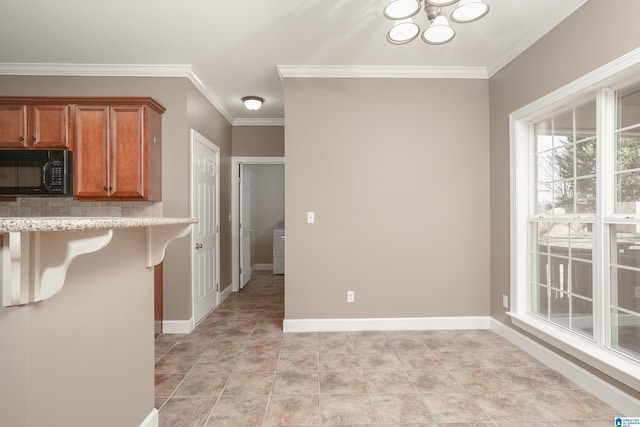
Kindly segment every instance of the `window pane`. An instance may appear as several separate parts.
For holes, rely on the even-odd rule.
[[[543,255],[537,254],[537,263],[538,267],[536,271],[537,271],[537,275],[533,279],[534,282],[539,284],[546,285],[548,284],[548,255]]]
[[[551,214],[553,211],[553,207],[552,186],[548,183],[537,183],[536,202],[536,214]]]
[[[555,208],[554,213],[559,214],[574,213],[574,183],[573,179],[568,181],[558,181],[554,182],[554,202]]]
[[[550,150],[553,146],[552,131],[551,120],[545,120],[534,124],[535,152],[540,153],[540,152]]]
[[[549,151],[535,156],[535,164],[537,188],[536,195],[536,214],[549,213],[553,210],[553,186],[551,182],[553,179],[553,151]]]
[[[595,213],[596,209],[596,177],[580,179],[576,181],[577,190],[576,197],[576,213]]]
[[[576,176],[581,177],[581,176],[594,175],[596,172],[596,141],[592,139],[576,144]]]
[[[617,175],[616,180],[616,197],[617,201],[616,206],[616,213],[630,213],[634,214],[640,212],[640,172],[636,172],[622,173]]]
[[[640,268],[640,231],[638,231],[639,225],[633,224],[619,224],[613,226],[613,243],[614,247],[611,251],[611,263],[615,265]]]
[[[616,171],[634,170],[640,168],[640,138],[637,137],[637,132],[633,134],[629,132],[626,132],[618,134],[616,144]]]
[[[593,305],[592,301],[574,297],[573,296],[571,305],[572,309],[572,329],[577,331],[593,339]]]
[[[587,262],[583,262],[572,259],[571,266],[571,290],[572,294],[579,295],[589,298],[592,298],[593,294],[593,268],[591,263]]]
[[[538,246],[537,251],[543,253],[548,253],[549,237],[549,229],[553,224],[551,223],[541,222],[536,224],[537,242]]]
[[[536,156],[536,182],[548,182],[553,180],[553,173],[554,169],[553,162],[553,151],[550,151],[541,153]]]
[[[618,129],[624,128],[638,124],[640,124],[640,83],[637,83],[621,90],[617,91],[617,121]]]
[[[593,243],[593,225],[589,223],[583,223],[573,222],[571,225],[571,251],[572,257],[591,260],[592,259]]]
[[[594,100],[575,108],[575,131],[577,140],[582,140],[588,138],[593,138],[595,141],[596,129],[596,101]]]
[[[623,268],[618,268],[612,276],[611,303],[612,306],[640,312],[640,294],[637,298],[636,289],[640,290],[640,272],[632,270],[628,270]]]
[[[550,320],[558,324],[569,328],[570,324],[569,307],[569,298],[567,293],[551,290],[550,301]]]
[[[616,310],[612,310],[612,347],[632,356],[637,359],[640,358],[640,317],[636,315]]]
[[[549,282],[550,287],[555,289],[562,290],[568,290],[568,282],[569,262],[567,259],[550,256],[549,259]]]
[[[537,314],[548,320],[548,297],[549,293],[547,288],[543,286],[533,286],[532,305],[532,313]]]
[[[569,233],[570,223],[565,223],[559,222],[557,223],[549,223],[549,244],[551,253],[565,256],[569,256]]]
[[[555,115],[553,118],[553,127],[554,125],[553,134],[554,146],[557,147],[567,144],[573,141],[573,109],[569,110],[569,111]]]
[[[555,150],[554,161],[554,179],[557,180],[573,178],[575,176],[574,169],[574,155],[573,157],[574,150],[573,145],[566,145]]]

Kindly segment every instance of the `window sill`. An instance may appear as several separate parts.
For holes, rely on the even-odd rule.
[[[640,364],[619,353],[603,348],[585,338],[581,338],[551,325],[531,315],[520,315],[508,312],[513,324],[532,335],[566,353],[636,390],[640,390]]]

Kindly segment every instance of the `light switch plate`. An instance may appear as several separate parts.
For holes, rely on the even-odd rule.
[[[312,224],[315,223],[315,213],[313,212],[307,212],[307,222],[308,224]]]

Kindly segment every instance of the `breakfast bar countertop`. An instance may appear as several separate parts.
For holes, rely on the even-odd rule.
[[[198,219],[190,218],[141,217],[0,217],[0,233],[21,232],[52,231],[73,231],[144,227],[164,225],[191,224],[196,223]]]

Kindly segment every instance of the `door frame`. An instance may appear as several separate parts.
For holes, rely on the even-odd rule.
[[[240,190],[240,165],[280,164],[285,165],[285,157],[257,157],[231,156],[232,167],[231,186],[231,232],[232,254],[232,292],[239,292],[240,288],[240,276],[239,272],[240,262],[240,220],[239,216]]]
[[[220,168],[220,148],[203,135],[198,132],[194,129],[190,129],[189,136],[189,207],[190,217],[194,218],[193,203],[193,193],[194,189],[193,180],[193,167],[194,145],[197,141],[213,151],[215,154],[216,160],[215,198],[216,204],[215,221],[216,225],[215,242],[216,251],[215,261],[216,275],[215,279],[216,283],[216,305],[214,309],[220,304]],[[195,243],[193,230],[190,233],[190,251],[191,289],[191,305],[193,322],[195,322],[195,310],[196,296],[194,268],[194,247]]]

